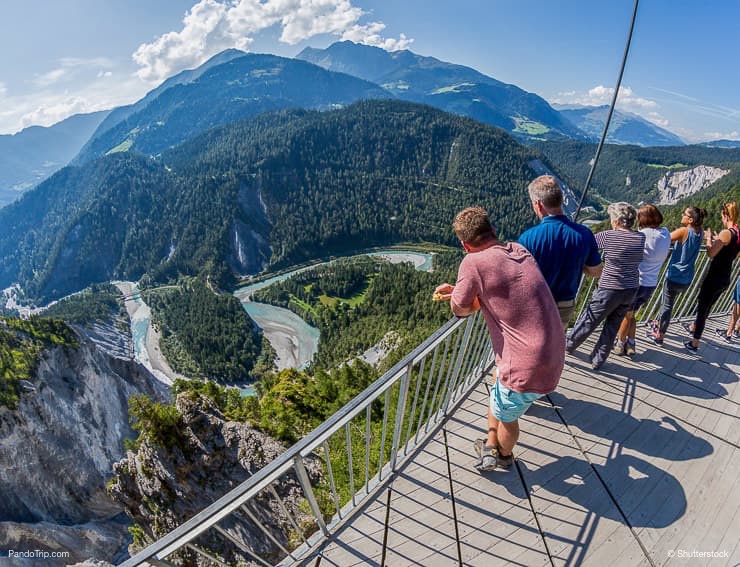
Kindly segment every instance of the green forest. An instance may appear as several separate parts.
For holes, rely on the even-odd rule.
[[[462,251],[445,250],[435,254],[434,271],[430,273],[416,270],[408,263],[392,264],[369,257],[339,261],[299,273],[286,280],[259,291],[254,295],[256,300],[290,309],[320,330],[321,336],[314,365],[321,368],[331,368],[344,362],[374,345],[389,332],[394,331],[401,339],[399,351],[408,352],[452,316],[448,305],[431,302],[432,291],[440,282],[455,282],[457,265],[462,257]]]
[[[4,406],[14,410],[18,407],[21,391],[21,381],[33,381],[39,357],[44,349],[57,345],[74,348],[78,346],[75,334],[67,325],[60,321],[33,317],[27,320],[9,317],[0,317],[0,407]]]
[[[599,202],[599,198],[608,202],[625,201],[636,204],[642,201],[654,203],[658,195],[656,183],[669,169],[688,169],[702,164],[732,170],[729,174],[712,185],[706,192],[715,191],[726,192],[734,186],[740,185],[740,149],[710,148],[702,146],[646,147],[606,144],[603,149],[595,171],[590,190],[592,202]],[[596,151],[596,144],[573,142],[538,142],[534,144],[546,157],[553,170],[579,194],[588,176],[591,161]]]
[[[39,317],[50,319],[58,319],[70,323],[86,325],[96,322],[103,322],[109,320],[113,317],[118,319],[128,327],[128,315],[121,299],[121,293],[113,284],[104,283],[100,284],[94,284],[78,293],[63,299],[46,308]]]
[[[66,167],[15,203],[0,210],[0,286],[20,282],[29,300],[52,300],[96,283],[116,279],[137,280],[146,274],[155,283],[173,282],[183,275],[208,277],[216,288],[232,289],[236,273],[259,273],[263,259],[272,270],[319,257],[347,253],[372,246],[406,242],[456,243],[449,224],[457,210],[476,203],[489,208],[502,236],[512,238],[535,222],[524,188],[532,175],[527,163],[539,152],[522,146],[501,130],[424,106],[396,101],[367,101],[334,112],[284,111],[251,118],[215,129],[153,159],[132,153],[112,154],[82,166]]]
[[[271,367],[271,351],[262,347],[262,335],[243,309],[238,299],[229,294],[216,294],[202,279],[181,280],[179,285],[173,288],[142,290],[142,298],[152,309],[152,321],[161,333],[160,347],[174,370],[195,378],[205,378],[222,382],[248,382],[252,380],[255,367]]]

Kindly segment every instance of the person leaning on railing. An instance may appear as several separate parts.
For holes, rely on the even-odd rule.
[[[696,318],[692,324],[685,326],[692,335],[692,339],[683,344],[690,352],[697,352],[700,340],[705,327],[706,321],[713,305],[730,285],[732,263],[740,252],[740,230],[737,225],[738,217],[738,208],[736,202],[730,202],[723,205],[721,211],[721,217],[724,228],[718,234],[714,234],[710,228],[705,231],[707,256],[712,259],[698,294]]]
[[[585,226],[571,221],[562,210],[563,193],[556,179],[548,174],[538,177],[529,184],[528,191],[533,210],[541,222],[523,233],[518,240],[534,257],[556,301],[564,330],[566,329],[575,309],[575,301],[582,273],[595,278],[599,277],[602,271],[601,258],[593,233]]]
[[[607,210],[611,220],[612,229],[596,233],[596,240],[602,250],[605,263],[598,286],[589,303],[582,311],[567,340],[566,351],[571,355],[604,320],[604,325],[600,335],[590,355],[592,368],[597,371],[605,362],[611,351],[621,322],[632,304],[639,286],[639,277],[638,266],[642,262],[645,238],[644,234],[632,230],[638,213],[631,205],[625,202],[611,203]]]
[[[663,216],[655,205],[644,205],[638,210],[637,217],[640,228],[639,232],[645,234],[645,239],[643,260],[638,267],[639,275],[639,287],[634,300],[623,320],[618,331],[616,348],[618,353],[630,356],[636,354],[636,321],[635,314],[650,298],[655,290],[664,261],[670,251],[671,241],[671,234],[665,227],[661,227]]]
[[[473,444],[479,459],[476,469],[483,471],[510,467],[513,462],[513,449],[519,437],[518,418],[539,398],[555,390],[564,366],[564,336],[557,307],[549,288],[534,259],[524,247],[514,242],[504,243],[498,240],[485,210],[479,207],[463,209],[456,217],[453,227],[467,254],[460,263],[456,285],[442,284],[435,289],[433,299],[450,300],[452,313],[461,318],[482,310],[495,355],[497,380],[491,390],[488,411],[488,434],[486,439],[478,439]]]
[[[673,308],[679,295],[688,289],[694,277],[696,259],[700,251],[702,239],[702,226],[707,214],[705,209],[689,206],[685,210],[681,218],[681,226],[671,232],[671,243],[675,243],[671,256],[666,274],[662,292],[661,307],[657,321],[651,321],[648,336],[656,345],[662,345],[671,320]]]

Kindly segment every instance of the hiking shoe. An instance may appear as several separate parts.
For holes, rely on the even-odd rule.
[[[500,455],[495,450],[495,454],[484,454],[480,461],[474,467],[480,472],[487,472],[497,470],[505,470],[511,467],[514,461],[513,454],[505,457]]]
[[[736,338],[740,338],[740,330],[735,330],[733,333],[733,337]]]
[[[726,330],[722,328],[715,328],[715,333],[724,340],[729,343],[733,342],[733,337],[726,334]]]
[[[652,332],[647,332],[646,334],[647,338],[651,340],[655,344],[659,346],[663,346],[663,338],[656,332],[658,331]]]
[[[476,439],[474,442],[474,450],[479,459],[475,467],[480,472],[485,472],[492,471],[496,469],[506,469],[510,467],[513,462],[513,454],[506,457],[500,456],[496,448],[491,446],[485,445],[487,439]]]
[[[507,456],[503,456],[497,453],[496,462],[496,468],[503,469],[507,469],[511,467],[514,461],[514,457],[512,452],[512,454]]]
[[[489,450],[495,450],[495,448],[490,446],[486,447],[485,442],[486,444],[486,439],[481,438],[474,440],[474,451],[478,458],[482,458],[484,448],[487,448]]]
[[[630,356],[632,356],[636,354],[636,349],[635,347],[636,345],[634,340],[628,340],[625,346],[624,351],[625,355]]]
[[[615,341],[615,345],[614,349],[616,354],[619,355],[623,355],[621,356],[627,355],[627,348],[628,342],[626,341],[622,342],[617,339]]]
[[[693,353],[698,353],[698,347],[693,346],[693,344],[691,340],[683,342],[684,346],[687,350],[688,350]]]

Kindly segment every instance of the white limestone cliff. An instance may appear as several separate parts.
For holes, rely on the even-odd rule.
[[[688,170],[678,171],[668,171],[664,175],[658,182],[658,188],[660,196],[659,204],[664,205],[674,204],[683,198],[691,195],[705,189],[724,176],[731,172],[728,170],[704,165],[700,165]]]

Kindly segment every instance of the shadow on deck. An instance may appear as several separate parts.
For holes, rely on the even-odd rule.
[[[586,357],[594,338],[569,357],[557,391],[536,403],[522,419],[516,465],[511,470],[480,474],[474,470],[473,439],[484,436],[487,390],[483,381],[459,402],[435,435],[317,552],[301,564],[322,566],[385,565],[396,567],[411,565],[435,566],[546,565],[738,565],[740,561],[740,407],[740,343],[727,344],[714,334],[714,326],[727,324],[727,317],[710,321],[698,357],[683,349],[679,325],[673,325],[663,347],[654,346],[638,334],[638,354],[631,359],[612,355],[600,372],[593,372]]]

